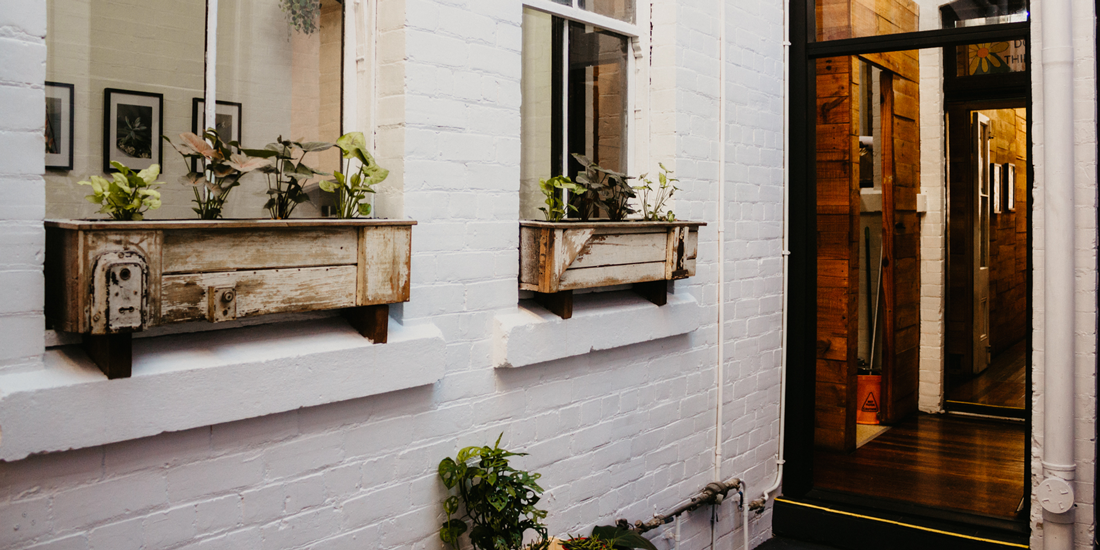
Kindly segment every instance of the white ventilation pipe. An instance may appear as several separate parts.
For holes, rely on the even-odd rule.
[[[784,459],[787,373],[788,311],[788,297],[789,223],[789,214],[790,120],[789,116],[790,106],[789,74],[790,70],[790,32],[789,19],[790,9],[789,0],[783,0],[783,82],[782,86],[783,102],[783,215],[782,252],[781,358],[780,399],[778,445],[775,480],[763,490],[761,498],[752,502],[749,507],[758,512],[763,512],[771,494],[779,489],[782,483],[785,460]]]
[[[1043,550],[1068,550],[1074,547],[1074,499],[1072,483],[1075,476],[1074,445],[1074,386],[1075,286],[1074,147],[1072,13],[1070,0],[1044,0],[1039,6],[1042,33],[1043,141],[1044,325],[1043,469],[1044,479],[1038,489],[1038,499],[1043,509]]]

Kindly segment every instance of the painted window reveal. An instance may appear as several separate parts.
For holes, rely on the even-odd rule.
[[[521,218],[542,219],[538,208],[544,204],[538,181],[554,176],[564,175],[573,178],[584,169],[572,155],[583,155],[603,168],[620,172],[628,172],[628,153],[629,73],[632,57],[631,38],[599,27],[528,8],[524,13],[523,27],[524,39],[523,48],[522,101]],[[633,2],[625,0],[599,2],[579,1],[576,7],[621,19],[633,19]]]
[[[222,142],[238,141],[245,148],[262,149],[280,137],[293,140],[335,142],[342,133],[345,43],[344,4],[337,0],[223,0],[204,2],[102,0],[89,4],[64,0],[47,0],[47,79],[56,93],[47,98],[47,218],[94,218],[97,206],[87,202],[76,182],[112,169],[111,160],[139,170],[159,163],[161,170],[163,208],[149,214],[158,218],[192,218],[196,187],[180,184],[197,167],[160,137],[166,136],[179,146],[183,132],[200,133],[207,126],[204,110],[208,100],[216,101],[214,124]],[[223,217],[268,217],[263,207],[269,198],[263,173],[246,174],[227,202]],[[313,200],[298,205],[298,215],[316,215],[331,197],[308,184],[303,192]],[[339,150],[334,148],[310,155],[311,168],[330,173],[339,168]],[[216,10],[216,36],[211,36],[207,7]],[[213,72],[215,98],[207,98],[206,81]]]

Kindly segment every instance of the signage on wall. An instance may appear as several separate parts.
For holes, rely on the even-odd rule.
[[[967,75],[978,75],[1017,72],[1023,72],[1026,68],[1025,58],[1026,48],[1026,41],[1022,40],[973,44],[966,46],[967,68]]]

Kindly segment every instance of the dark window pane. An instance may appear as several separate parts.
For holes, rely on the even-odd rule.
[[[630,51],[628,39],[571,22],[569,37],[569,108],[568,121],[570,153],[583,153],[603,168],[626,172],[627,56]],[[579,166],[573,161],[571,175]]]

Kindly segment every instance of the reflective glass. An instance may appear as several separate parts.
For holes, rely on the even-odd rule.
[[[578,7],[580,8],[623,21],[631,23],[635,23],[635,0],[578,0]]]
[[[162,146],[161,134],[176,134],[189,130],[192,97],[201,97],[204,78],[205,2],[179,2],[175,0],[147,0],[139,2],[121,2],[106,0],[47,0],[46,124],[45,131],[47,218],[94,218],[99,207],[84,200],[89,188],[75,183],[105,173],[107,161],[116,160],[131,168],[142,169],[158,163],[163,167],[162,181],[174,182],[187,171],[170,150]],[[164,207],[147,212],[150,218],[193,217],[188,206],[190,192],[177,184],[161,186]]]
[[[1029,17],[1026,0],[957,0],[945,3],[940,0],[816,0],[815,40],[820,41],[887,35],[900,33],[1027,21]]]
[[[217,106],[218,132],[235,137],[245,148],[260,149],[280,138],[304,142],[313,141],[335,142],[341,134],[343,23],[343,4],[337,0],[322,0],[317,8],[299,7],[288,13],[272,0],[220,0],[218,9]],[[225,217],[266,217],[267,211],[262,207],[268,198],[267,175],[252,173],[245,176],[227,206]],[[314,181],[305,187],[312,202],[298,204],[292,213],[296,216],[317,216],[321,207],[332,202],[332,195],[320,192]],[[339,169],[339,149],[332,148],[326,151],[307,153],[304,163],[313,169],[329,173]],[[290,6],[310,6],[291,2]]]

